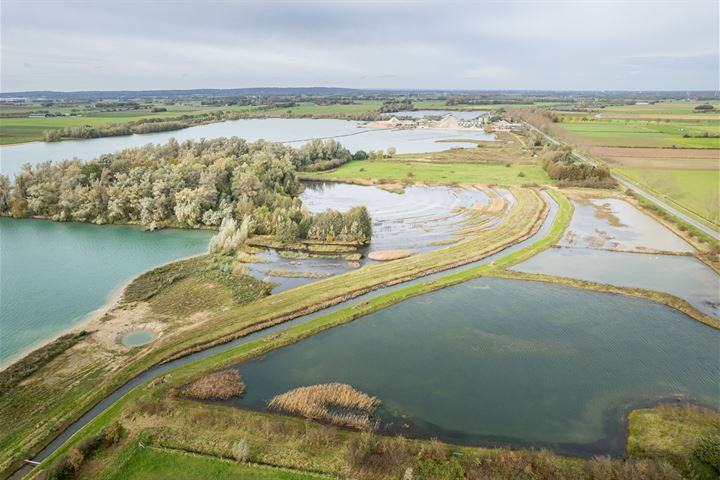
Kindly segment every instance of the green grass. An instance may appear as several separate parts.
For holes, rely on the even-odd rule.
[[[148,119],[174,118],[185,113],[199,113],[213,109],[207,109],[190,112],[183,112],[173,111],[152,113],[138,110],[111,112],[97,112],[83,113],[79,116],[40,118],[19,117],[15,118],[0,118],[0,144],[6,144],[36,141],[44,141],[43,132],[47,130],[55,130],[67,127],[75,127],[86,126],[97,127],[105,125]]]
[[[629,458],[653,458],[662,457],[674,460],[675,465],[688,474],[688,478],[716,478],[710,468],[693,458],[692,451],[699,439],[708,435],[717,435],[720,430],[720,413],[693,406],[679,406],[661,405],[654,408],[633,410],[629,416],[629,430],[627,448]]]
[[[690,213],[714,224],[720,223],[719,189],[720,185],[720,171],[716,170],[639,169],[635,168],[617,168],[616,171],[633,181],[649,189],[679,206]]]
[[[579,119],[575,116],[565,116],[563,122],[556,124],[590,145],[605,146],[650,147],[707,148],[720,148],[720,138],[696,138],[706,132],[713,134],[720,134],[720,122],[679,120],[665,121],[652,121],[637,119],[598,120],[585,120]],[[687,133],[691,138],[684,137]]]
[[[637,114],[650,115],[663,115],[674,114],[681,115],[695,114],[699,113],[693,109],[698,105],[708,103],[715,106],[716,110],[720,110],[720,102],[716,101],[670,101],[644,105],[632,105],[610,106],[605,109],[601,109],[600,112]],[[711,114],[716,114],[720,112],[716,111]]]
[[[226,479],[230,478],[241,480],[312,480],[323,477],[262,466],[238,464],[212,457],[186,454],[164,450],[149,448],[135,448],[125,463],[119,468],[99,477],[105,480],[124,480],[128,479],[141,480],[196,480]]]
[[[531,104],[527,103],[519,104],[487,104],[483,105],[479,104],[462,104],[450,106],[446,105],[446,100],[422,100],[418,101],[413,101],[413,106],[418,110],[496,110],[502,108],[506,109],[509,108],[536,107],[561,105],[561,102],[536,102]]]
[[[436,163],[385,161],[352,161],[333,171],[313,174],[314,177],[337,180],[348,179],[358,179],[403,181],[407,180],[431,183],[469,183],[511,185],[518,185],[534,183],[539,184],[549,184],[550,180],[542,168],[538,165],[522,165],[514,164],[508,167],[501,165],[473,164],[459,163]],[[520,176],[521,171],[524,176]]]
[[[338,114],[349,114],[376,111],[382,106],[383,102],[379,100],[365,100],[350,104],[319,105],[312,102],[299,102],[296,106],[288,108],[278,108],[267,110],[266,113],[284,113],[288,112],[299,115],[313,115],[326,116]]]

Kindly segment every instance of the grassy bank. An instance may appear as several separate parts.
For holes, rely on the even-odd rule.
[[[531,164],[515,164],[503,165],[460,163],[432,163],[397,160],[393,161],[352,161],[335,170],[326,172],[317,172],[312,175],[312,179],[342,181],[362,179],[395,182],[407,181],[428,183],[432,184],[475,183],[504,185],[549,184],[550,180],[545,172],[539,165]]]

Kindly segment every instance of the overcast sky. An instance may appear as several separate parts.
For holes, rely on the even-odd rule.
[[[1,0],[1,91],[6,92],[26,90],[118,90],[214,88],[277,86],[325,86],[373,88],[482,89],[719,90],[719,2],[683,0],[521,1],[468,2],[372,1],[341,2],[259,1],[67,1]]]

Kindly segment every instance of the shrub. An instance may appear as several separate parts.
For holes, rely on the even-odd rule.
[[[701,462],[713,468],[716,472],[720,474],[720,435],[707,435],[700,438],[694,447],[692,452],[694,457]]]
[[[239,463],[245,463],[249,460],[250,456],[250,450],[248,442],[244,439],[241,439],[233,443],[231,450],[234,459]]]
[[[363,429],[367,429],[373,426],[370,416],[379,403],[378,399],[356,390],[348,385],[335,383],[296,388],[286,393],[274,397],[268,404],[269,408],[299,415],[313,419],[326,421],[341,426],[346,426]]]
[[[232,397],[241,395],[245,389],[245,385],[242,381],[239,372],[234,369],[230,369],[209,374],[194,382],[183,392],[186,396],[197,399],[206,400],[226,400]]]

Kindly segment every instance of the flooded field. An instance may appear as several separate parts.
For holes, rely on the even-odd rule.
[[[576,247],[616,249],[657,250],[677,252],[692,252],[694,248],[667,228],[625,201],[617,199],[591,199],[574,202],[575,211],[571,222],[564,237],[559,245],[566,247]]]
[[[689,253],[693,251],[693,247],[666,228],[625,201],[614,199],[595,199],[588,201],[574,201],[575,211],[571,223],[559,244],[560,248],[549,249],[510,269],[519,271],[559,276],[629,287],[655,290],[671,294],[683,299],[705,314],[720,318],[720,276],[709,267],[694,257],[653,253],[635,253],[658,251]],[[618,252],[611,249],[627,249],[635,252]]]
[[[507,189],[496,189],[429,187],[412,186],[405,188],[404,193],[394,193],[375,186],[366,186],[327,182],[305,182],[306,189],[301,196],[303,204],[313,215],[329,208],[345,212],[356,205],[366,205],[373,220],[373,236],[370,245],[361,249],[363,258],[356,262],[333,258],[285,258],[275,250],[267,249],[257,255],[264,263],[247,263],[247,269],[256,277],[278,283],[275,292],[359,267],[367,262],[374,262],[367,257],[373,252],[404,250],[414,254],[445,246],[473,233],[494,227],[515,200]]]
[[[716,354],[720,333],[660,304],[627,297],[580,290],[551,284],[484,278],[418,297],[272,352],[263,357],[237,366],[248,388],[242,398],[227,402],[237,406],[264,409],[271,397],[300,386],[334,382],[346,383],[383,401],[379,410],[380,431],[441,438],[449,441],[482,444],[545,447],[581,455],[597,453],[621,454],[624,447],[624,414],[632,405],[669,398],[690,400],[717,406],[717,379],[720,372]]]

